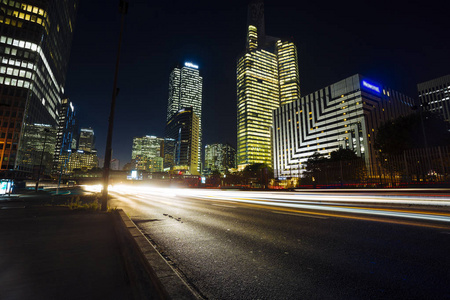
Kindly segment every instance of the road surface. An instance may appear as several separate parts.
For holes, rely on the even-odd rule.
[[[290,193],[282,192],[250,192],[183,189],[178,190],[137,187],[120,187],[111,192],[114,199],[108,205],[122,208],[160,251],[205,299],[438,299],[450,299],[450,214],[448,209],[450,200],[446,193],[419,195],[408,191],[392,193],[324,193],[299,191]],[[407,207],[412,202],[420,204],[420,208]]]

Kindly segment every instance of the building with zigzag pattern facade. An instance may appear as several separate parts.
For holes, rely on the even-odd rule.
[[[285,177],[301,177],[308,159],[315,153],[327,155],[340,148],[351,149],[360,157],[364,158],[368,166],[373,165],[376,154],[373,146],[378,127],[386,121],[410,114],[415,104],[415,100],[362,76],[357,74],[315,92],[275,110],[273,114],[274,122],[273,132],[274,174],[276,178]]]

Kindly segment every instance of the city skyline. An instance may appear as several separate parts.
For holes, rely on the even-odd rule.
[[[113,141],[114,156],[124,163],[129,162],[133,135],[163,135],[166,111],[168,78],[174,61],[193,61],[201,67],[204,80],[203,144],[228,142],[236,147],[236,103],[235,82],[236,60],[241,53],[246,36],[247,1],[231,1],[225,8],[202,1],[189,5],[177,0],[152,6],[144,1],[132,1],[126,19],[122,59],[119,74],[119,84],[120,90]],[[444,54],[448,48],[448,41],[441,39],[443,19],[438,17],[442,12],[428,5],[399,3],[393,6],[383,3],[374,7],[357,8],[351,3],[339,6],[331,3],[293,5],[284,1],[265,1],[265,14],[266,30],[269,35],[292,37],[298,48],[298,54],[302,94],[307,94],[355,73],[359,73],[381,82],[411,97],[417,98],[417,83],[448,74],[450,67],[449,58]],[[101,2],[87,6],[80,3],[79,16],[72,53],[66,91],[67,95],[74,103],[82,126],[91,126],[96,130],[98,150],[101,156],[104,152],[108,108],[119,28],[119,17],[116,3]],[[93,13],[97,5],[104,10],[104,20]],[[101,54],[86,58],[85,49]],[[149,34],[152,38],[148,40],[138,38]],[[203,25],[214,22],[214,28]],[[417,42],[419,37],[424,37],[422,44]],[[145,17],[148,13],[152,16],[151,20]]]

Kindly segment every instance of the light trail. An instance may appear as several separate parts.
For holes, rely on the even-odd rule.
[[[380,204],[389,205],[393,204],[439,206],[450,207],[450,199],[446,197],[429,196],[419,197],[415,195],[410,197],[403,194],[399,195],[366,195],[363,191],[350,194],[342,194],[341,189],[339,194],[319,192],[313,193],[283,192],[224,191],[223,190],[159,188],[140,186],[117,185],[109,189],[117,195],[121,195],[122,202],[128,193],[143,200],[162,197],[166,201],[156,200],[159,202],[177,206],[176,202],[167,201],[171,199],[190,198],[216,203],[212,205],[233,208],[239,205],[257,208],[272,209],[292,213],[330,217],[349,218],[349,215],[357,214],[362,216],[351,218],[380,221],[380,219],[366,218],[365,216],[409,219],[423,221],[428,221],[450,223],[450,213],[393,208],[367,207],[367,205]],[[354,205],[365,205],[360,207]],[[99,186],[95,186],[96,191]]]

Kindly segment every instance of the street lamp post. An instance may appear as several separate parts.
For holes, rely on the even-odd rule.
[[[116,97],[118,93],[117,82],[119,66],[122,39],[124,24],[125,15],[127,14],[128,6],[128,1],[124,0],[120,0],[119,5],[119,12],[122,16],[121,17],[121,23],[119,39],[118,45],[118,49],[114,79],[110,112],[109,120],[109,124],[107,138],[105,153],[104,167],[103,176],[103,188],[101,210],[106,212],[107,208],[109,178],[112,147],[112,138],[114,118]]]

